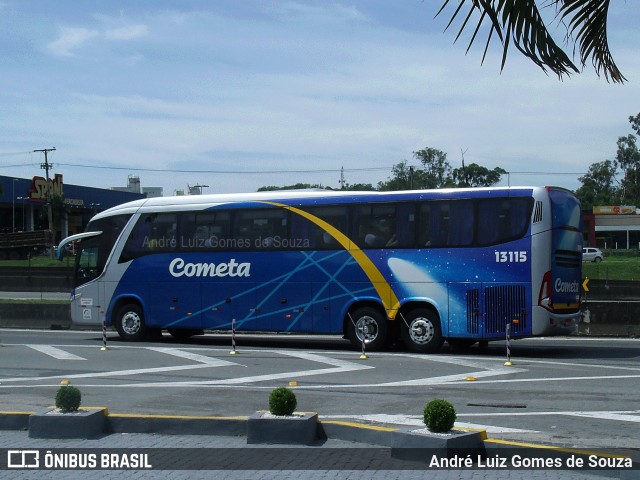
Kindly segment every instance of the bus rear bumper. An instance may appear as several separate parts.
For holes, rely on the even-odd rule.
[[[550,336],[571,335],[577,333],[580,316],[580,312],[564,314],[551,312],[541,307],[534,307],[533,312],[533,319],[532,332],[533,336]]]

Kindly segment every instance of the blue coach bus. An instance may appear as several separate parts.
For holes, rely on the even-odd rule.
[[[81,325],[112,325],[125,340],[141,340],[151,332],[165,330],[178,337],[187,337],[208,330],[230,330],[234,320],[238,331],[343,334],[359,347],[363,340],[370,350],[400,339],[409,351],[436,352],[446,339],[453,346],[504,338],[508,323],[512,338],[570,334],[576,331],[580,307],[582,230],[579,200],[569,191],[553,187],[510,187],[504,188],[453,189],[395,192],[291,191],[242,194],[168,197],[139,200],[114,207],[93,217],[84,233],[68,237],[59,246],[61,252],[69,241],[78,243],[72,299],[72,321]]]

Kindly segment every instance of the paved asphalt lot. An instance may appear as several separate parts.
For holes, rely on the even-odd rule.
[[[414,355],[399,351],[370,353],[365,361],[344,341],[335,337],[261,336],[238,336],[238,355],[230,355],[230,338],[225,335],[210,335],[182,343],[168,337],[149,343],[123,343],[110,331],[107,341],[108,350],[103,351],[101,332],[53,331],[29,331],[5,329],[0,330],[0,394],[1,410],[35,411],[51,404],[60,381],[66,377],[83,392],[83,405],[106,405],[112,413],[183,415],[248,415],[266,407],[269,390],[295,381],[299,410],[319,411],[322,420],[340,419],[420,428],[422,406],[432,398],[446,398],[454,404],[458,413],[457,426],[486,429],[489,439],[539,443],[584,449],[640,448],[637,425],[640,421],[640,341],[612,339],[535,339],[512,342],[512,366],[505,366],[506,350],[502,341],[483,350],[474,347],[465,352],[450,352],[445,346],[439,355]],[[162,436],[112,435],[96,441],[96,448],[107,448],[115,443],[121,449],[148,444],[200,448],[234,446],[233,441],[204,435],[172,437]],[[490,476],[488,471],[473,470],[452,476],[446,471],[429,472],[429,478],[588,478],[593,473],[539,470],[523,476],[523,471],[513,470]],[[0,432],[1,446],[29,448],[39,441],[28,438],[25,432]],[[273,478],[277,471],[251,472],[223,471],[215,478]],[[418,478],[407,472],[384,473],[353,471],[348,478]],[[304,472],[308,478],[346,478],[327,471]],[[328,442],[320,448],[348,448],[337,440]],[[214,478],[191,471],[184,478]],[[44,478],[70,478],[51,471]],[[59,447],[39,440],[41,448]],[[108,472],[84,472],[86,478]],[[153,478],[153,472],[143,472],[142,478]]]

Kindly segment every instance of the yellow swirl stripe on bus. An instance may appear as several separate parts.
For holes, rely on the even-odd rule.
[[[290,206],[274,202],[260,202],[287,209],[307,219],[330,234],[336,241],[340,243],[345,250],[349,252],[365,273],[376,290],[386,309],[388,318],[394,320],[400,306],[398,298],[387,281],[379,270],[367,255],[347,236],[327,222],[303,210]]]

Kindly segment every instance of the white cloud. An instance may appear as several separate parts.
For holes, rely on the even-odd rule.
[[[47,45],[48,50],[57,56],[74,56],[74,51],[82,47],[91,39],[96,37],[100,34],[95,30],[79,27],[61,27],[58,38]]]
[[[213,170],[263,170],[265,175],[197,175],[141,173],[145,185],[165,185],[165,192],[198,181],[212,185],[211,191],[248,191],[263,185],[318,181],[335,186],[340,173],[330,173],[323,179],[310,174],[272,176],[268,171],[288,169],[355,169],[388,167],[389,171],[347,172],[348,183],[375,182],[386,179],[393,164],[412,157],[412,152],[428,146],[446,151],[452,164],[458,165],[462,149],[466,161],[513,171],[586,171],[590,164],[614,156],[616,136],[631,133],[626,117],[638,113],[640,68],[635,64],[637,30],[626,30],[613,54],[630,81],[627,85],[609,85],[589,70],[560,82],[552,75],[548,77],[513,48],[504,71],[500,72],[501,50],[494,45],[482,67],[482,41],[465,56],[466,42],[453,43],[453,33],[442,33],[446,18],[434,20],[431,2],[345,2],[202,2],[197,10],[174,6],[172,11],[154,9],[153,2],[143,5],[114,0],[116,7],[78,9],[72,1],[65,12],[36,25],[76,24],[87,27],[61,29],[57,39],[49,44],[50,52],[60,56],[90,55],[94,62],[53,62],[45,78],[26,69],[29,62],[11,62],[0,78],[0,101],[12,115],[0,116],[0,130],[12,132],[4,137],[26,139],[30,149],[53,143],[66,163]],[[97,186],[124,183],[127,171],[115,172],[122,181],[110,179],[108,172],[66,167],[65,181]],[[23,146],[0,141],[0,152],[24,150]],[[536,183],[529,177],[511,177],[511,183]],[[564,185],[565,176],[552,178]],[[22,54],[12,46],[7,51]]]
[[[107,30],[105,33],[105,38],[109,40],[131,40],[143,37],[148,34],[148,26],[141,24],[136,25],[130,25]]]

